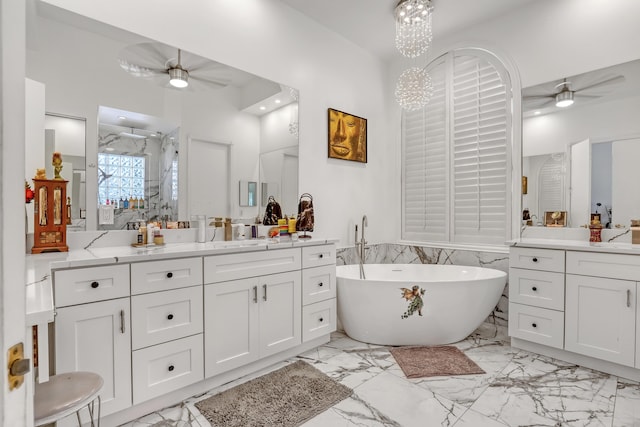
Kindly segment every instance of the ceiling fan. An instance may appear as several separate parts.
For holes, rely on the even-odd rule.
[[[180,88],[185,88],[192,82],[198,85],[202,85],[208,88],[218,89],[227,86],[231,81],[231,73],[227,66],[163,44],[154,42],[147,42],[128,46],[120,51],[118,61],[121,67],[132,76],[140,78],[151,79],[161,86]]]
[[[608,92],[600,90],[623,83],[626,78],[622,75],[616,75],[614,76],[605,76],[594,82],[585,83],[579,84],[580,76],[573,77],[573,81],[566,78],[562,80],[537,86],[523,90],[523,101],[531,108],[541,108],[550,106],[554,103],[556,107],[564,108],[573,104],[576,100],[594,98],[600,98]]]

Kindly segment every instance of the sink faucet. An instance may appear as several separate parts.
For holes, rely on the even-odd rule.
[[[355,245],[358,253],[360,269],[360,278],[365,279],[364,265],[365,261],[366,253],[366,240],[364,234],[364,230],[368,225],[368,220],[366,215],[363,215],[362,221],[361,236],[360,241],[358,241],[358,225],[355,226]]]

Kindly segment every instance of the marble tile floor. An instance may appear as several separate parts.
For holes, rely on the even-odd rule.
[[[466,339],[453,345],[461,349],[487,373],[482,374],[414,379],[406,379],[387,347],[362,343],[351,339],[342,333],[333,333],[330,343],[296,357],[311,364],[328,375],[353,389],[353,395],[305,423],[302,427],[414,427],[446,426],[465,427],[543,426],[594,426],[623,427],[640,426],[640,384],[613,376],[510,347],[505,327],[485,323]],[[252,378],[244,378],[170,408],[146,416],[126,425],[126,427],[207,427],[211,425],[199,414],[193,403]]]

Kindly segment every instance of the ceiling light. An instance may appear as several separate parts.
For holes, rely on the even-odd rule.
[[[432,38],[431,16],[432,8],[431,0],[401,0],[395,8],[396,32],[396,46],[403,55],[410,58],[415,58],[426,52],[430,46]]]
[[[188,71],[184,70],[179,65],[168,70],[170,78],[169,83],[173,86],[177,88],[184,88],[188,86],[188,75],[189,77]]]
[[[118,116],[119,119],[122,120],[126,120],[126,117],[121,115],[122,116]]]
[[[170,78],[169,83],[173,86],[177,88],[184,88],[188,86],[188,79],[189,75],[188,71],[182,68],[181,63],[181,51],[182,50],[178,49],[178,60],[176,66],[172,67],[167,70],[169,74]]]
[[[281,102],[281,100],[279,99],[275,99],[275,101],[273,101],[277,104],[280,104]]]
[[[397,83],[395,93],[396,99],[402,108],[410,111],[422,108],[428,103],[432,96],[433,92],[433,85],[429,74],[425,69],[417,67],[412,67],[402,73]]]
[[[536,111],[535,110],[534,115],[540,115],[541,113],[541,111]]]
[[[266,106],[262,105],[264,106],[260,106],[259,109],[264,111],[265,109],[266,111]]]
[[[569,90],[564,90],[559,93],[555,96],[556,102],[556,107],[564,108],[569,106],[573,104],[574,102],[574,92]]]

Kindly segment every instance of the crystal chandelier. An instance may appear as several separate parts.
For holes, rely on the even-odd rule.
[[[397,83],[395,92],[396,100],[403,109],[411,111],[419,109],[425,106],[431,98],[433,93],[433,88],[430,76],[425,69],[417,67],[413,67],[404,71],[401,75]]]
[[[431,19],[432,9],[431,0],[403,0],[395,7],[396,37],[395,41],[397,49],[405,56],[411,58],[415,58],[425,53],[430,46],[432,38]]]
[[[431,23],[432,7],[431,0],[401,0],[397,5],[394,12],[396,25],[396,48],[407,58],[417,58],[426,53],[431,45],[432,37]],[[402,108],[410,111],[422,108],[430,101],[433,92],[433,88],[430,76],[425,69],[413,66],[402,73],[397,83],[395,93],[396,99]]]

